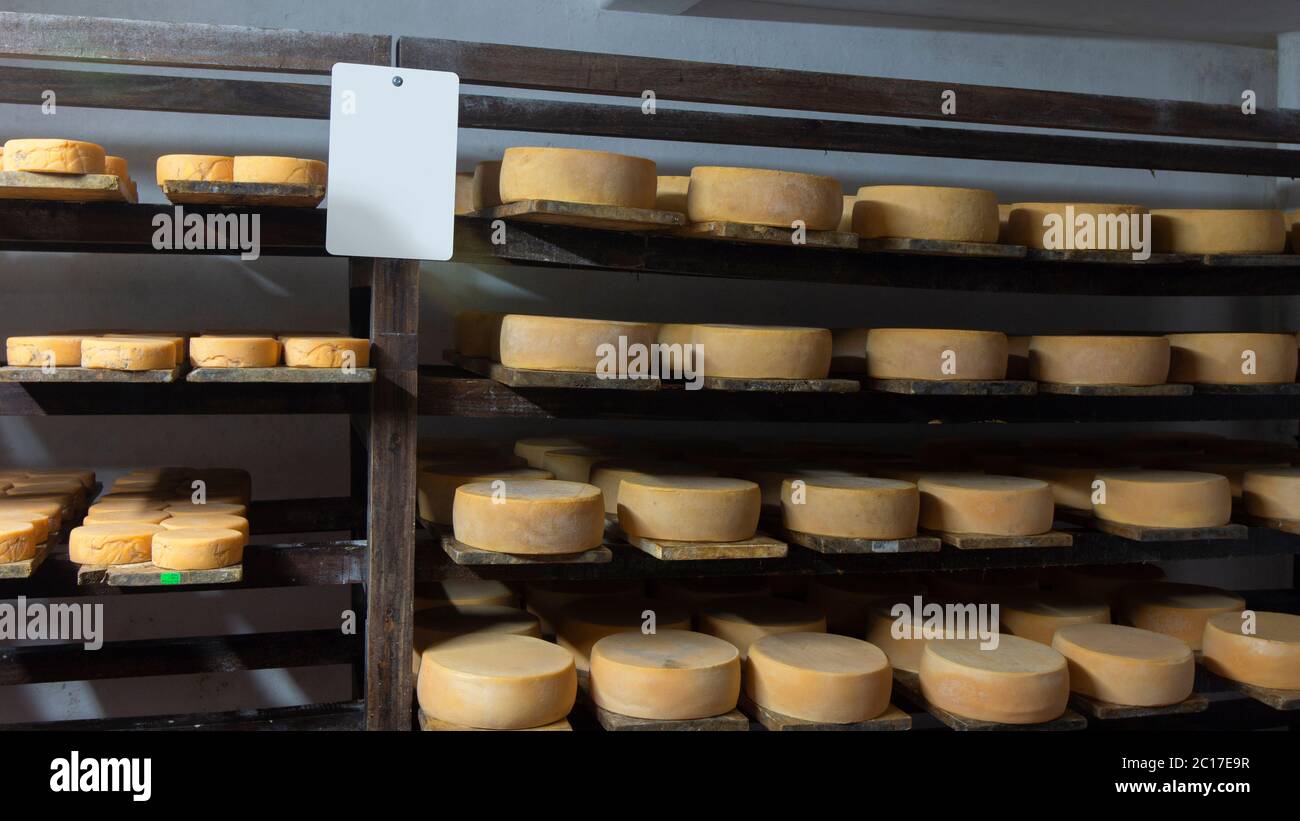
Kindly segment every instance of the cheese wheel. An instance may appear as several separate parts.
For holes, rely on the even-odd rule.
[[[758,485],[745,480],[715,477],[642,475],[623,478],[618,491],[618,523],[629,537],[694,542],[729,542],[752,538],[757,529],[761,503]]]
[[[655,208],[656,190],[656,164],[651,160],[602,151],[547,147],[516,147],[505,150],[500,171],[499,190],[502,203],[530,200],[545,200],[651,209]]]
[[[843,724],[867,721],[880,715],[889,708],[892,685],[892,673],[888,659],[880,649],[860,639],[813,632],[768,635],[752,643],[744,663],[744,684],[747,697],[755,704],[784,716],[821,723]]]
[[[459,608],[490,605],[518,607],[518,597],[512,589],[500,581],[479,579],[452,579],[423,586],[416,591],[414,611],[442,607]]]
[[[836,229],[837,231],[845,233],[854,233],[853,225],[854,211],[857,201],[856,195],[844,195],[842,198],[842,207],[840,219]]]
[[[524,594],[526,611],[538,617],[542,633],[552,634],[556,631],[553,619],[560,610],[572,603],[583,599],[616,596],[640,597],[644,593],[642,583],[638,581],[577,581],[551,580],[530,582],[525,585]]]
[[[1069,671],[1070,689],[1089,697],[1114,704],[1149,707],[1177,704],[1187,699],[1192,693],[1195,674],[1195,660],[1190,647],[1179,639],[1152,631],[1112,624],[1077,624],[1059,629],[1052,641],[1052,646],[1066,658]]]
[[[32,539],[33,545],[39,545],[47,542],[50,534],[50,516],[36,511],[16,509],[0,509],[0,521],[29,524],[33,527]]]
[[[341,368],[346,366],[365,367],[369,366],[370,350],[370,340],[364,339],[337,337],[285,337],[280,340],[283,346],[284,364],[290,367],[319,368]]]
[[[821,379],[827,376],[830,370],[832,339],[828,329],[783,327],[703,324],[695,326],[691,341],[702,347],[704,376],[712,377],[771,379]]]
[[[95,471],[89,469],[67,468],[47,468],[43,469],[32,469],[27,472],[28,477],[65,478],[74,478],[81,483],[85,489],[91,489],[95,484],[96,476]]]
[[[1008,536],[1020,536],[1040,534],[1051,530],[1054,516],[1053,496],[1047,483],[1034,479],[989,475],[931,474],[920,478],[918,485],[920,497],[920,525],[926,529],[952,533],[971,533]]]
[[[454,464],[441,463],[427,466],[419,472],[417,483],[417,507],[420,518],[439,524],[449,525],[453,523],[453,507],[457,488],[463,485],[498,480],[544,480],[553,478],[551,472],[529,468],[507,467],[491,464],[472,463]]]
[[[565,717],[572,708],[576,697],[577,679],[572,659],[564,650],[535,637],[498,633],[482,633],[457,637],[437,643],[422,652],[416,696],[420,707],[427,716],[460,725],[490,729],[524,729],[553,723]]]
[[[828,632],[857,637],[864,636],[871,608],[886,599],[891,602],[906,599],[924,592],[926,586],[917,576],[907,573],[820,576],[809,579],[805,598],[808,604],[826,615]]]
[[[769,580],[764,578],[722,577],[715,578],[658,580],[652,584],[652,594],[654,598],[679,604],[693,613],[716,601],[736,597],[770,596],[773,592]]]
[[[864,328],[831,329],[832,339],[832,353],[830,371],[833,373],[859,374],[867,372],[866,347],[869,330]]]
[[[920,500],[916,485],[900,480],[837,476],[787,479],[783,481],[781,502],[785,527],[798,532],[844,538],[889,540],[910,538],[916,535]]]
[[[103,173],[116,176],[128,182],[129,178],[128,163],[124,158],[110,155],[106,155],[105,160],[105,169]]]
[[[1223,476],[1192,471],[1130,470],[1104,470],[1096,475],[1097,480],[1104,483],[1104,503],[1094,504],[1094,513],[1100,519],[1139,526],[1175,528],[1213,527],[1227,524],[1231,519],[1232,497],[1228,480]]]
[[[805,465],[793,466],[784,461],[776,463],[767,463],[749,464],[736,471],[742,477],[759,485],[762,505],[775,511],[782,506],[782,496],[784,484],[787,480],[807,479],[829,477],[850,478],[860,476],[859,472],[834,467]]]
[[[37,539],[36,527],[31,521],[19,520],[0,515],[0,564],[22,561],[32,558],[36,552],[36,547],[40,543]]]
[[[318,160],[271,156],[234,156],[232,166],[232,179],[236,182],[313,185],[325,185],[327,176],[327,164]]]
[[[1156,564],[1121,564],[1117,565],[1085,566],[1052,568],[1045,572],[1043,578],[1044,585],[1051,589],[1072,593],[1083,598],[1115,604],[1119,591],[1132,584],[1142,582],[1157,581],[1164,578],[1165,572]]]
[[[826,633],[826,618],[818,609],[801,603],[774,597],[733,597],[715,601],[701,608],[695,616],[695,627],[699,632],[722,638],[736,647],[743,662],[751,644],[765,636],[784,633]]]
[[[492,633],[528,636],[538,638],[542,636],[538,620],[533,614],[514,607],[494,605],[479,605],[456,608],[434,608],[417,611],[413,621],[413,685],[417,687],[421,656],[425,649],[459,636]]]
[[[588,448],[577,447],[552,450],[547,451],[543,457],[543,470],[552,474],[556,479],[575,482],[589,483],[592,468],[597,464],[611,459],[609,452]]]
[[[1282,459],[1247,459],[1239,461],[1230,456],[1222,458],[1188,458],[1174,463],[1177,468],[1224,476],[1228,481],[1235,505],[1243,496],[1243,484],[1245,475],[1250,471],[1269,469],[1286,469],[1291,467],[1290,461]]]
[[[455,175],[454,199],[454,215],[460,215],[474,212],[473,201],[473,172],[462,172]]]
[[[517,440],[512,451],[515,455],[525,460],[528,466],[535,469],[541,469],[545,453],[551,450],[580,447],[583,445],[575,439],[551,437],[536,437]]]
[[[280,342],[272,337],[212,336],[199,336],[190,339],[190,365],[196,368],[262,368],[277,366],[280,356]]]
[[[500,328],[505,315],[501,313],[473,310],[463,310],[456,313],[453,326],[453,348],[463,356],[496,360],[499,356]]]
[[[905,600],[889,597],[875,601],[868,609],[866,633],[866,641],[880,648],[887,655],[892,668],[914,673],[919,671],[924,647],[929,640],[953,640],[962,637],[953,625],[941,619],[935,620],[924,612],[914,609],[915,600],[909,597]],[[927,608],[933,605],[943,609],[945,604],[926,599],[922,606]]]
[[[175,346],[170,342],[162,339],[136,338],[87,338],[82,339],[80,365],[85,368],[136,371],[174,368],[178,364]]]
[[[93,516],[108,512],[148,512],[153,511],[162,512],[166,507],[170,506],[166,500],[150,498],[121,498],[111,496],[103,497],[88,508],[87,515]]]
[[[159,186],[168,180],[191,181],[233,181],[233,158],[228,156],[212,155],[173,154],[160,156],[156,165],[156,179]]]
[[[1297,348],[1294,337],[1288,334],[1242,333],[1191,333],[1169,335],[1171,354],[1170,382],[1202,384],[1275,384],[1296,382]]]
[[[627,632],[678,630],[690,630],[691,616],[683,606],[663,600],[620,595],[584,598],[573,601],[554,612],[553,618],[557,643],[572,653],[579,670],[589,670],[591,650],[594,644],[605,637]]]
[[[656,177],[656,192],[655,209],[682,213],[687,213],[688,192],[690,180],[689,176],[661,176]]]
[[[640,462],[626,462],[615,460],[599,461],[591,466],[589,482],[601,490],[606,513],[616,515],[620,487],[623,479],[640,476],[713,476],[717,472],[703,466],[684,463],[644,461]]]
[[[1120,385],[1147,386],[1164,384],[1168,375],[1170,360],[1169,339],[1157,336],[1034,336],[1030,339],[1028,360],[1029,378],[1038,381],[1079,385]]]
[[[1110,608],[1105,601],[1084,599],[1068,593],[1037,591],[1013,591],[996,597],[999,610],[999,622],[1004,632],[1044,644],[1052,646],[1055,633],[1063,627],[1078,624],[1110,624]]]
[[[796,221],[802,221],[807,230],[834,230],[839,224],[843,208],[843,191],[839,180],[819,175],[759,169],[707,166],[698,166],[691,170],[687,207],[688,218],[695,223],[717,221],[791,228]]]
[[[472,200],[473,210],[477,211],[498,206],[502,204],[500,188],[502,161],[483,161],[476,164],[473,174]]]
[[[83,520],[83,524],[111,524],[116,523],[139,524],[159,524],[171,518],[169,514],[159,510],[105,510],[86,516]]]
[[[78,335],[57,335],[55,336],[19,336],[9,337],[6,341],[6,360],[8,365],[18,367],[67,366],[79,366],[81,362],[81,345],[83,337]]]
[[[724,714],[735,709],[740,690],[741,666],[736,649],[727,642],[714,637],[682,630],[661,630],[655,634],[621,633],[605,637],[592,646],[590,688],[593,701],[598,706],[613,713],[645,719],[670,720],[698,719]]]
[[[673,323],[659,324],[656,340],[661,346],[679,345],[683,347],[692,343],[695,326],[691,324]]]
[[[998,637],[997,648],[983,648],[980,639],[959,639],[927,642],[922,653],[919,676],[922,693],[931,705],[959,716],[977,720],[1017,725],[1043,723],[1056,719],[1065,711],[1069,696],[1070,680],[1065,658],[1051,647],[1026,639],[1006,635]]]
[[[1231,680],[1266,688],[1300,691],[1300,616],[1280,613],[1250,611],[1254,618],[1253,626],[1243,619],[1243,614],[1230,612],[1216,615],[1207,620],[1203,635],[1203,662],[1208,670]],[[1247,634],[1248,625],[1254,633]]]
[[[101,146],[87,142],[57,139],[11,139],[4,143],[3,170],[7,172],[26,172],[60,174],[105,174],[105,151]]]
[[[538,555],[579,553],[602,545],[605,521],[603,501],[599,490],[588,484],[550,480],[493,480],[462,485],[456,489],[453,505],[453,527],[456,539],[467,545],[488,551]]]
[[[153,536],[152,563],[159,568],[174,570],[199,570],[220,568],[238,564],[241,560],[247,539],[240,531],[217,528],[192,528],[170,529],[162,528]]]
[[[1242,479],[1242,498],[1245,509],[1251,515],[1265,519],[1300,520],[1300,468],[1292,467],[1250,469],[1244,473]]]
[[[69,535],[69,558],[74,563],[99,566],[128,564],[151,561],[153,537],[163,529],[157,525],[132,523],[87,525],[73,528]]]
[[[1215,254],[1281,254],[1286,248],[1286,226],[1282,212],[1274,210],[1154,209],[1151,212],[1151,229],[1154,251],[1161,253]]]
[[[42,517],[46,518],[46,533],[56,533],[61,529],[63,520],[63,506],[57,502],[50,502],[20,497],[0,497],[0,518],[25,521],[31,518]]]
[[[1129,625],[1173,636],[1182,640],[1196,650],[1200,650],[1206,622],[1213,616],[1223,613],[1237,613],[1245,608],[1245,600],[1230,592],[1206,586],[1168,582],[1151,582],[1127,586],[1119,592],[1116,612],[1120,621]]]
[[[530,370],[601,373],[601,364],[612,360],[616,366],[620,351],[628,351],[630,369],[632,344],[644,345],[648,356],[649,346],[656,341],[657,325],[650,323],[612,321],[510,314],[503,318],[500,335],[500,360],[504,366]],[[612,370],[606,375],[617,376]]]
[[[998,332],[959,330],[886,328],[873,328],[868,333],[866,347],[867,371],[873,379],[909,379],[933,381],[964,380],[1000,380],[1006,377],[1008,344],[1006,335]]]
[[[247,506],[240,503],[225,503],[212,501],[202,504],[198,504],[190,502],[185,502],[169,505],[163,509],[172,517],[180,517],[196,515],[223,514],[242,516],[247,516]]]
[[[105,339],[161,339],[171,343],[175,348],[177,365],[186,362],[188,358],[188,347],[186,337],[175,334],[151,332],[134,332],[130,333],[106,333],[99,335]]]
[[[1015,474],[1041,480],[1049,484],[1055,504],[1059,507],[1091,513],[1093,507],[1094,483],[1099,472],[1132,466],[1117,463],[1103,457],[1088,457],[1069,454],[1059,454],[1018,463]]]
[[[104,515],[141,516],[148,516],[152,515],[169,516],[156,522],[166,530],[197,529],[220,529],[236,531],[242,535],[246,545],[250,529],[248,519],[232,514],[196,514],[171,517],[164,513],[152,514],[145,514],[124,512],[120,514],[109,513]],[[152,518],[138,518],[129,521],[152,521]]]
[[[997,240],[999,226],[997,200],[995,192],[980,189],[903,185],[883,185],[858,188],[857,203],[853,213],[853,232],[867,238],[887,237],[931,240],[991,243]]]
[[[1127,221],[1133,215],[1147,214],[1147,209],[1143,206],[1126,204],[1072,203],[1035,203],[1020,202],[1012,204],[1007,220],[1007,242],[1037,249],[1046,249],[1045,237],[1048,229],[1045,223],[1050,216],[1058,219],[1064,231],[1072,234],[1077,228],[1067,220],[1067,208],[1072,208],[1076,226],[1080,218],[1091,217],[1096,227],[1096,237],[1100,246],[1102,236],[1109,236],[1109,230],[1103,224],[1123,218]],[[1064,250],[1063,246],[1054,250]]]

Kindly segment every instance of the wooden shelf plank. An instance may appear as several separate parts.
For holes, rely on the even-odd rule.
[[[1167,384],[1151,386],[1095,385],[1080,385],[1039,381],[1037,385],[1037,392],[1069,396],[1132,397],[1189,396],[1193,394],[1193,386],[1185,384]]]
[[[14,171],[2,171],[0,175],[0,199],[75,202],[132,202],[135,198],[128,187],[124,187],[118,176],[106,174],[43,174]]]
[[[545,200],[527,200],[505,204],[473,213],[473,217],[488,220],[505,220],[576,226],[603,230],[626,231],[665,230],[685,225],[685,215],[670,211]]]
[[[0,414],[4,416],[210,414],[346,414],[367,407],[365,384],[219,383],[191,383],[183,380],[172,384],[125,383],[121,382],[63,383],[8,382],[0,377]]]
[[[753,703],[742,690],[737,708],[768,731],[869,731],[903,731],[910,730],[912,725],[912,717],[891,703],[883,714],[867,721],[839,724],[809,721],[784,715]]]
[[[1177,704],[1153,707],[1145,707],[1108,703],[1073,691],[1070,696],[1070,707],[1087,717],[1104,721],[1141,719],[1164,716],[1193,714],[1205,712],[1209,706],[1209,702],[1203,694],[1195,693]]]
[[[138,731],[296,731],[319,730],[362,730],[363,702],[349,702],[202,713],[24,723],[3,725],[5,730],[34,730],[64,732]]]
[[[458,565],[473,566],[521,565],[529,566],[561,564],[604,564],[612,561],[612,551],[603,545],[580,553],[570,554],[522,555],[483,550],[464,544],[448,533],[443,533],[440,538],[440,543],[445,553]]]
[[[202,205],[236,207],[265,207],[316,208],[325,197],[326,189],[324,185],[182,180],[165,180],[162,184],[162,192],[171,203],[185,205]]]
[[[0,381],[28,383],[130,383],[143,384],[171,383],[178,380],[183,372],[184,368],[160,369],[137,371],[126,371],[69,366],[60,366],[47,371],[39,367],[6,366],[0,366]]]
[[[150,562],[142,562],[125,565],[103,566],[80,565],[77,571],[77,585],[82,586],[107,585],[111,587],[149,588],[160,587],[166,588],[237,584],[243,580],[243,563],[217,569],[176,571],[160,568]]]
[[[359,367],[349,371],[338,368],[303,368],[279,366],[262,368],[194,368],[186,374],[186,381],[201,383],[261,383],[284,384],[369,384],[375,381],[375,368]]]
[[[882,379],[868,378],[863,385],[873,391],[909,395],[940,396],[1033,396],[1037,391],[1037,383],[1031,381],[1015,380],[948,380]]]

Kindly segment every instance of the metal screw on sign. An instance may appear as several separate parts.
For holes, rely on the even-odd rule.
[[[403,84],[403,80],[401,76],[393,76],[392,81],[393,85],[399,87]]]

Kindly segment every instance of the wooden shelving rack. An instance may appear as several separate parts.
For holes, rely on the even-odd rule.
[[[492,419],[639,419],[816,422],[1119,422],[1298,419],[1300,397],[1292,393],[1142,397],[1066,396],[912,396],[883,393],[793,394],[512,388],[454,367],[418,367],[418,267],[396,259],[350,261],[352,333],[373,339],[376,381],[372,386],[199,383],[149,385],[0,383],[0,414],[75,415],[126,413],[348,413],[352,419],[352,505],[333,500],[263,503],[252,520],[264,532],[353,531],[351,540],[257,547],[248,551],[244,587],[345,583],[356,585],[358,607],[366,612],[364,643],[308,634],[123,644],[85,671],[56,651],[33,658],[0,652],[0,684],[148,673],[173,656],[168,672],[256,668],[266,660],[324,665],[345,656],[358,660],[354,702],[283,710],[58,724],[62,728],[344,726],[411,729],[409,658],[412,585],[450,578],[632,578],[1030,567],[1300,553],[1300,536],[1252,526],[1246,539],[1147,544],[1075,527],[1073,547],[832,557],[793,547],[784,559],[670,562],[619,549],[609,564],[459,566],[450,561],[431,536],[413,526],[416,415]],[[53,87],[62,106],[327,119],[327,85],[175,76],[164,70],[173,66],[324,75],[335,62],[362,62],[455,72],[464,84],[610,96],[610,103],[463,94],[460,127],[586,136],[1287,177],[1300,176],[1300,150],[1276,147],[1300,141],[1300,110],[1264,110],[1245,118],[1235,106],[865,77],[419,38],[284,31],[0,12],[0,56],[156,66],[149,74],[0,66],[0,103],[30,103]],[[912,252],[752,245],[652,232],[625,232],[512,221],[504,244],[493,244],[487,220],[456,219],[456,261],[727,278],[760,282],[783,280],[924,289],[1137,297],[1300,294],[1300,256],[1131,262],[1059,260],[1039,257],[967,258]],[[0,250],[149,252],[152,215],[172,206],[0,201]],[[320,210],[262,209],[263,254],[322,256],[325,214]],[[1236,699],[1214,702],[1206,713],[1151,719],[1151,726],[1295,726],[1295,718]],[[58,561],[51,559],[20,593],[75,596]],[[950,127],[961,122],[1162,138],[1156,139],[1009,132]],[[818,119],[816,112],[948,122],[943,127]],[[677,102],[735,105],[809,115],[734,113],[675,108]],[[1296,610],[1294,584],[1257,606]],[[955,116],[941,116],[937,100],[952,88],[962,102]],[[663,103],[653,117],[640,113],[641,93],[648,88]],[[1251,145],[1211,145],[1199,139],[1234,140]]]

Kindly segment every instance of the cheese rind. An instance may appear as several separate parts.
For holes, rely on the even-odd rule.
[[[482,633],[452,638],[425,649],[421,655],[417,692],[418,703],[426,715],[455,724],[490,729],[522,729],[550,724],[565,717],[573,707],[577,689],[577,678],[572,659],[565,651],[538,638],[500,633]]]
[[[64,505],[56,501],[34,500],[29,497],[0,497],[0,518],[26,521],[30,518],[44,517],[46,521],[46,532],[58,532],[62,525]]]
[[[629,322],[511,314],[503,317],[500,334],[500,361],[504,366],[530,370],[599,373],[602,362],[617,365],[618,351],[630,351],[633,344],[645,345],[647,355],[657,336],[658,326],[651,323]],[[606,372],[615,377],[617,372]]]
[[[154,515],[167,517],[155,522],[167,530],[194,529],[222,529],[236,531],[242,535],[246,544],[249,537],[250,526],[246,518],[232,514],[196,514],[173,517],[163,511],[155,514],[123,512],[119,514],[110,512],[104,515],[139,516],[151,517]],[[152,521],[152,518],[139,518],[131,521]]]
[[[13,336],[6,339],[6,360],[8,365],[16,367],[69,366],[79,366],[81,362],[81,344],[84,337],[77,335],[57,335],[53,336]]]
[[[686,214],[690,176],[667,176],[657,175],[655,209]]]
[[[1300,520],[1300,468],[1292,467],[1258,468],[1246,471],[1242,477],[1242,498],[1245,509],[1249,514],[1263,519]]]
[[[1153,209],[1151,213],[1151,226],[1154,250],[1159,253],[1218,254],[1281,254],[1286,248],[1286,226],[1282,212],[1277,210]]]
[[[365,339],[338,337],[285,337],[280,340],[283,346],[284,364],[289,367],[316,368],[341,368],[346,366],[365,367],[369,366],[370,348],[370,341]]]
[[[1027,639],[1006,635],[998,637],[998,646],[993,649],[982,649],[980,639],[959,639],[927,642],[922,653],[919,671],[921,690],[929,703],[945,711],[971,719],[1010,724],[1035,724],[1053,720],[1064,712],[1069,698],[1069,676],[1065,658],[1052,648]]]
[[[420,470],[417,482],[417,514],[423,519],[439,524],[449,525],[453,523],[453,507],[457,488],[463,485],[496,480],[544,480],[554,478],[550,472],[538,469],[481,464],[434,464]]]
[[[160,524],[164,521],[170,519],[170,515],[160,510],[104,510],[91,515],[87,515],[83,520],[83,524],[112,524],[116,523],[139,524]]]
[[[273,156],[234,156],[232,166],[232,179],[236,182],[313,185],[325,185],[327,176],[327,164],[318,160]]]
[[[700,609],[695,616],[695,627],[699,632],[722,638],[736,647],[743,662],[752,643],[766,636],[787,633],[826,633],[826,617],[817,609],[801,603],[774,597],[733,597],[714,602]]]
[[[241,561],[247,538],[240,532],[232,529],[204,528],[169,529],[163,528],[154,535],[151,561],[156,567],[174,570],[197,570],[221,568],[237,564]]]
[[[745,693],[755,704],[782,715],[814,722],[844,724],[871,720],[888,709],[892,687],[891,669],[888,659],[880,649],[860,639],[814,632],[767,635],[750,644],[744,666]]]
[[[692,342],[703,348],[703,374],[708,377],[771,379],[822,379],[828,375],[831,362],[832,338],[829,329],[813,328],[701,324],[693,327]]]
[[[887,540],[910,538],[916,536],[920,502],[919,492],[913,483],[897,480],[860,477],[828,477],[787,478],[782,482],[781,503],[785,526],[793,531],[841,538]]]
[[[477,163],[473,173],[472,202],[473,210],[477,211],[501,205],[500,181],[502,161],[483,161]]]
[[[196,516],[214,514],[224,514],[242,516],[247,516],[247,506],[241,503],[232,503],[211,501],[200,504],[189,502],[182,502],[168,505],[163,509],[172,517]]]
[[[38,543],[36,537],[36,527],[32,522],[19,520],[0,514],[0,564],[22,561],[34,557]]]
[[[86,338],[81,342],[81,368],[138,371],[175,368],[177,364],[175,345],[167,340],[144,338]]]
[[[760,169],[706,166],[698,166],[691,170],[687,207],[689,220],[696,223],[718,221],[791,228],[796,221],[802,221],[807,230],[834,230],[839,224],[843,209],[843,191],[839,180],[819,175]]]
[[[1082,218],[1090,217],[1096,226],[1097,244],[1102,244],[1101,237],[1106,236],[1105,245],[1119,245],[1121,242],[1110,243],[1108,230],[1103,224],[1123,218],[1131,223],[1131,216],[1146,214],[1148,210],[1142,206],[1127,204],[1074,203],[1037,203],[1020,202],[1012,204],[1007,219],[1006,239],[1008,243],[1038,249],[1045,249],[1047,228],[1044,223],[1049,216],[1055,216],[1065,232],[1073,233],[1076,228],[1066,222],[1067,207],[1072,208],[1076,223]],[[1117,234],[1117,239],[1129,233],[1129,244],[1134,245],[1132,235],[1126,230],[1123,234]],[[1062,247],[1054,250],[1066,250]],[[1108,250],[1125,250],[1114,248]]]
[[[1295,337],[1289,334],[1243,333],[1190,333],[1168,335],[1171,347],[1169,382],[1201,384],[1275,384],[1296,382],[1297,350]]]
[[[454,201],[454,214],[459,215],[473,212],[473,172],[462,172],[455,175]]]
[[[1037,535],[1051,530],[1054,511],[1054,500],[1049,486],[1041,480],[1004,476],[965,474],[929,474],[921,477],[917,483],[920,496],[920,525],[927,529],[943,532],[1014,536]]]
[[[415,608],[416,612],[426,609],[444,607],[459,608],[488,605],[517,606],[518,600],[517,594],[501,581],[481,579],[453,579],[434,583],[419,590],[415,596]]]
[[[702,466],[684,463],[608,460],[592,465],[590,473],[590,483],[599,488],[602,493],[606,513],[616,515],[620,487],[623,479],[646,475],[657,476],[688,476],[693,475],[704,476],[715,475],[717,472]]]
[[[433,608],[417,611],[413,621],[413,683],[417,688],[421,656],[425,649],[459,636],[492,633],[528,636],[541,639],[542,635],[538,619],[531,613],[514,607],[495,605],[478,605],[455,608]]]
[[[715,477],[689,476],[668,477],[643,475],[623,478],[618,491],[618,525],[631,537],[696,542],[728,542],[751,538],[757,529],[761,505],[759,486],[746,480]]]
[[[190,339],[190,365],[196,368],[258,368],[273,367],[278,364],[280,356],[280,342],[272,337],[214,336],[198,336]]]
[[[1190,647],[1179,639],[1159,633],[1120,625],[1102,624],[1079,624],[1060,628],[1050,644],[1068,660],[1070,690],[1113,704],[1149,707],[1177,704],[1191,696],[1195,675],[1195,660]]]
[[[1095,480],[1104,483],[1104,503],[1093,504],[1094,514],[1100,519],[1139,526],[1175,528],[1213,527],[1228,524],[1232,513],[1232,494],[1227,478],[1219,475],[1192,471],[1123,469],[1099,471]]]
[[[16,509],[0,509],[0,521],[31,524],[33,531],[31,539],[34,546],[47,543],[50,532],[50,524],[51,520],[48,515],[36,511]]]
[[[566,554],[583,552],[600,546],[603,540],[605,519],[603,502],[599,490],[591,485],[553,480],[495,480],[461,485],[456,489],[452,515],[455,537],[463,543],[483,550],[520,554]]]
[[[714,637],[682,630],[660,630],[656,634],[622,633],[604,637],[591,650],[591,696],[596,705],[613,713],[645,719],[676,720],[704,718],[724,714],[735,708],[740,691],[741,666],[737,650],[727,642]]]
[[[55,139],[11,139],[4,143],[3,160],[3,170],[7,172],[13,171],[58,174],[105,174],[106,151],[97,144],[82,141]]]
[[[1168,582],[1153,582],[1128,586],[1119,592],[1116,613],[1120,621],[1126,624],[1179,638],[1196,650],[1200,650],[1207,620],[1218,614],[1240,612],[1246,607],[1244,599],[1228,591],[1206,586]]]
[[[691,618],[685,607],[664,600],[621,595],[582,598],[568,603],[554,612],[553,618],[557,643],[572,653],[579,670],[589,669],[591,649],[595,643],[608,636],[629,632],[676,630],[690,630]]]
[[[499,186],[501,201],[506,203],[533,199],[650,209],[655,208],[656,190],[656,164],[649,159],[593,150],[546,147],[513,147],[504,152],[500,173]]]
[[[92,565],[118,565],[150,561],[152,554],[152,544],[154,536],[163,530],[157,524],[118,524],[84,525],[73,529],[69,536],[69,557],[74,563]]]
[[[1013,591],[996,596],[999,612],[999,622],[1004,632],[1047,645],[1052,645],[1054,635],[1062,628],[1077,624],[1110,624],[1110,607],[1103,601],[1089,600],[1068,594],[1039,591]]]
[[[513,449],[513,453],[524,460],[529,467],[541,470],[545,453],[551,450],[581,447],[583,444],[574,439],[549,437],[531,437],[517,440]]]
[[[212,181],[217,182],[233,180],[233,157],[217,155],[173,154],[160,156],[156,164],[156,179],[159,186],[168,180],[189,181]]]
[[[543,470],[553,474],[554,478],[559,480],[583,483],[588,483],[593,466],[612,458],[608,452],[590,448],[579,447],[548,450],[543,457]]]
[[[1080,385],[1109,385],[1152,386],[1166,383],[1170,364],[1170,344],[1167,338],[1155,336],[1034,336],[1030,338],[1028,358],[1029,378],[1038,381]]]
[[[854,232],[866,238],[888,237],[948,241],[991,243],[997,240],[999,225],[997,199],[995,192],[980,189],[905,185],[884,185],[859,187],[852,222]]]
[[[1216,615],[1207,620],[1203,635],[1203,662],[1210,671],[1229,679],[1260,687],[1287,690],[1300,690],[1300,615],[1256,611],[1247,611],[1253,614],[1253,634],[1245,634],[1249,622],[1243,618],[1244,613],[1229,612]]]
[[[866,347],[867,371],[871,377],[879,379],[909,379],[933,381],[966,380],[1000,380],[1006,377],[1008,344],[1006,335],[1000,332],[934,329],[874,328],[868,332]]]

